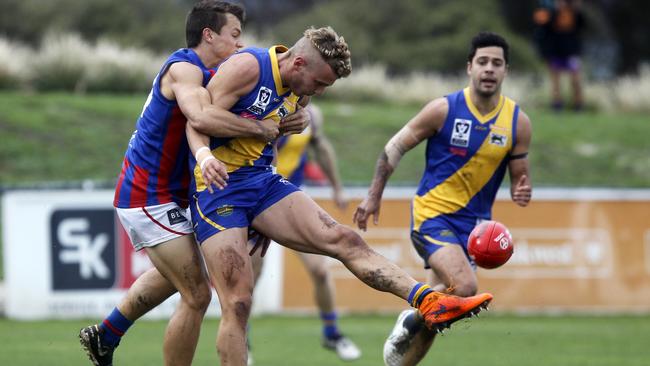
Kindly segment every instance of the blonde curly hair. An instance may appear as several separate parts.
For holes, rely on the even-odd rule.
[[[339,78],[347,77],[352,72],[351,61],[351,53],[345,39],[337,34],[331,26],[318,28],[310,27],[304,31],[304,37],[310,41],[312,45],[320,54],[325,62],[332,68]]]

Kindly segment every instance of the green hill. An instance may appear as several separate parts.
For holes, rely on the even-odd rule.
[[[43,182],[93,179],[112,184],[119,170],[123,154],[146,95],[122,96],[104,95],[38,94],[2,92],[0,96],[0,183],[11,186]],[[650,187],[650,145],[646,142],[650,132],[650,117],[639,114],[610,115],[589,113],[554,113],[543,110],[528,110],[523,106],[533,122],[533,142],[530,154],[533,180],[536,186]],[[377,156],[390,136],[418,111],[421,106],[405,105],[393,105],[380,102],[347,103],[338,101],[324,100],[317,103],[323,107],[326,119],[325,128],[339,156],[339,163],[343,179],[347,185],[367,185],[371,178]],[[404,157],[390,184],[416,184],[422,171],[424,143]]]

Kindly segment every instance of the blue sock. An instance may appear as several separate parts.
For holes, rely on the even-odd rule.
[[[329,313],[321,313],[320,315],[323,322],[323,334],[326,338],[331,339],[337,339],[341,337],[341,335],[339,331],[336,323],[337,317],[337,312],[333,311]]]
[[[418,308],[422,301],[427,295],[433,291],[429,285],[422,283],[417,283],[411,291],[409,295],[407,300],[410,305],[415,308]]]
[[[109,345],[115,346],[119,344],[121,338],[126,332],[133,322],[127,319],[116,307],[106,319],[99,325],[104,331],[102,334],[102,338],[105,343]]]

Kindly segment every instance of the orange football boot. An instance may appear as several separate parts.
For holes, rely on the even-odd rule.
[[[439,292],[430,292],[423,300],[418,308],[425,321],[425,325],[431,330],[438,332],[442,332],[445,328],[449,328],[451,324],[459,320],[477,315],[482,309],[486,309],[493,298],[493,294],[485,293],[469,297],[462,297],[446,294]]]

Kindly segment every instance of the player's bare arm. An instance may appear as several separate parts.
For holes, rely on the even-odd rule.
[[[448,112],[448,102],[446,98],[439,98],[430,102],[399,131],[389,141],[384,148],[377,161],[374,176],[366,198],[361,202],[354,215],[353,220],[361,230],[367,230],[367,219],[372,215],[374,224],[378,225],[381,198],[387,182],[404,154],[416,146],[422,141],[434,135],[442,128]]]
[[[215,110],[228,111],[242,95],[252,90],[259,76],[259,67],[255,58],[249,54],[240,54],[233,57],[224,63],[208,84],[207,88],[212,98],[212,105]],[[211,192],[212,183],[220,189],[224,188],[227,175],[223,174],[225,167],[213,156],[209,147],[209,136],[198,131],[189,122],[186,127],[186,132],[190,149],[200,167],[205,183]],[[254,129],[256,124],[251,120],[247,120],[249,128]],[[242,88],[238,83],[244,80],[246,85]]]
[[[268,141],[275,139],[279,133],[277,125],[273,120],[262,120],[252,126],[250,120],[237,116],[229,111],[212,107],[211,98],[207,89],[202,86],[203,74],[199,68],[186,62],[172,64],[161,80],[161,90],[164,96],[169,99],[176,99],[181,110],[195,130],[212,136],[221,137],[253,137]]]
[[[532,128],[530,119],[524,112],[520,110],[517,122],[517,139],[516,144],[512,150],[508,167],[510,177],[511,187],[510,186],[512,200],[521,207],[527,206],[531,199],[532,195],[532,184],[530,178],[528,153],[532,136]]]

